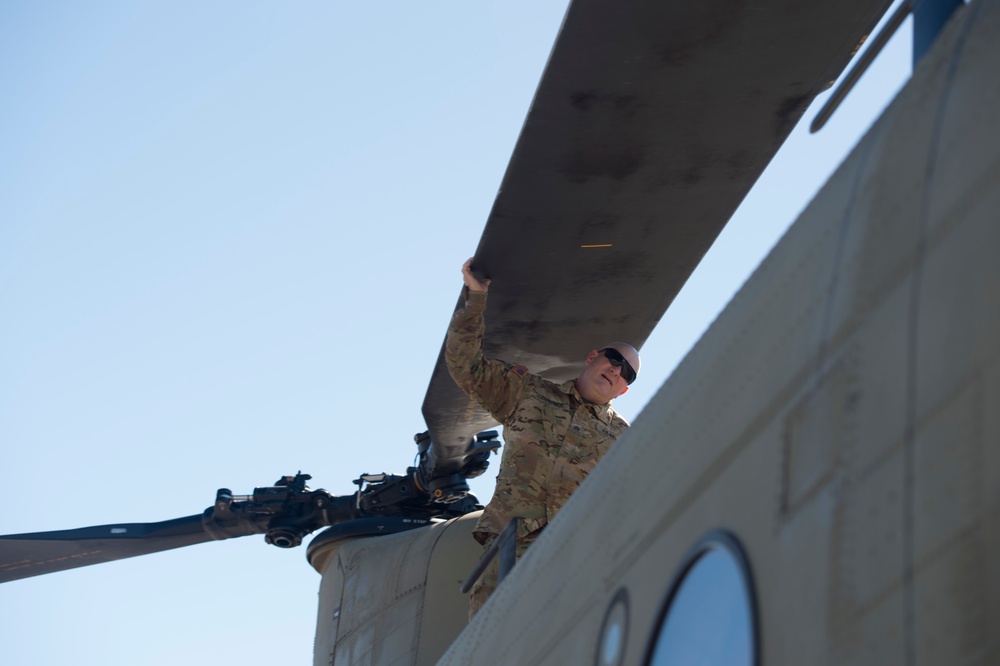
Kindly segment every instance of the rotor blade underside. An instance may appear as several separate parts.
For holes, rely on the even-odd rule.
[[[173,549],[213,540],[203,529],[203,516],[199,514],[161,522],[107,525],[69,530],[0,536],[0,583],[85,566]]]
[[[887,0],[802,3],[798,0],[672,2],[577,0],[570,6],[489,217],[475,259],[476,272],[491,278],[485,354],[525,366],[556,382],[577,376],[587,352],[611,340],[624,340],[640,347],[814,97],[843,71],[860,40],[868,34],[891,3]],[[494,426],[496,421],[470,400],[449,377],[441,352],[422,409],[435,446],[436,472],[453,471],[472,433]]]

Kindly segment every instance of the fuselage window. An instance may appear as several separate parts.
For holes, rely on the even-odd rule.
[[[755,605],[752,584],[746,559],[737,541],[728,533],[714,533],[707,536],[690,552],[672,583],[647,664],[653,666],[756,666],[757,660]]]

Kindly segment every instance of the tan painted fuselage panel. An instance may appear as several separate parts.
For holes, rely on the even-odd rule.
[[[470,534],[480,514],[476,512],[461,518],[393,535],[329,541],[317,547],[310,546],[310,562],[322,576],[313,663],[322,666],[334,665],[433,665],[466,624],[469,602],[460,592],[461,584],[482,554],[482,549]]]

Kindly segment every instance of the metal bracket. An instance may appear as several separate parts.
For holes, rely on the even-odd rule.
[[[503,580],[513,568],[516,562],[516,538],[520,521],[519,517],[514,517],[506,525],[484,554],[462,586],[461,592],[466,595],[472,588],[475,583],[482,575],[495,558],[499,555],[499,581]]]

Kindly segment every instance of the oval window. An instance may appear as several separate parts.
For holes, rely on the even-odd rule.
[[[595,662],[595,666],[619,666],[624,662],[625,645],[628,632],[629,615],[628,610],[628,596],[625,588],[621,588],[614,597],[606,613],[599,638]]]
[[[737,541],[730,534],[713,533],[701,541],[690,553],[672,585],[648,662],[649,666],[755,666],[757,662],[755,607],[748,566]]]

